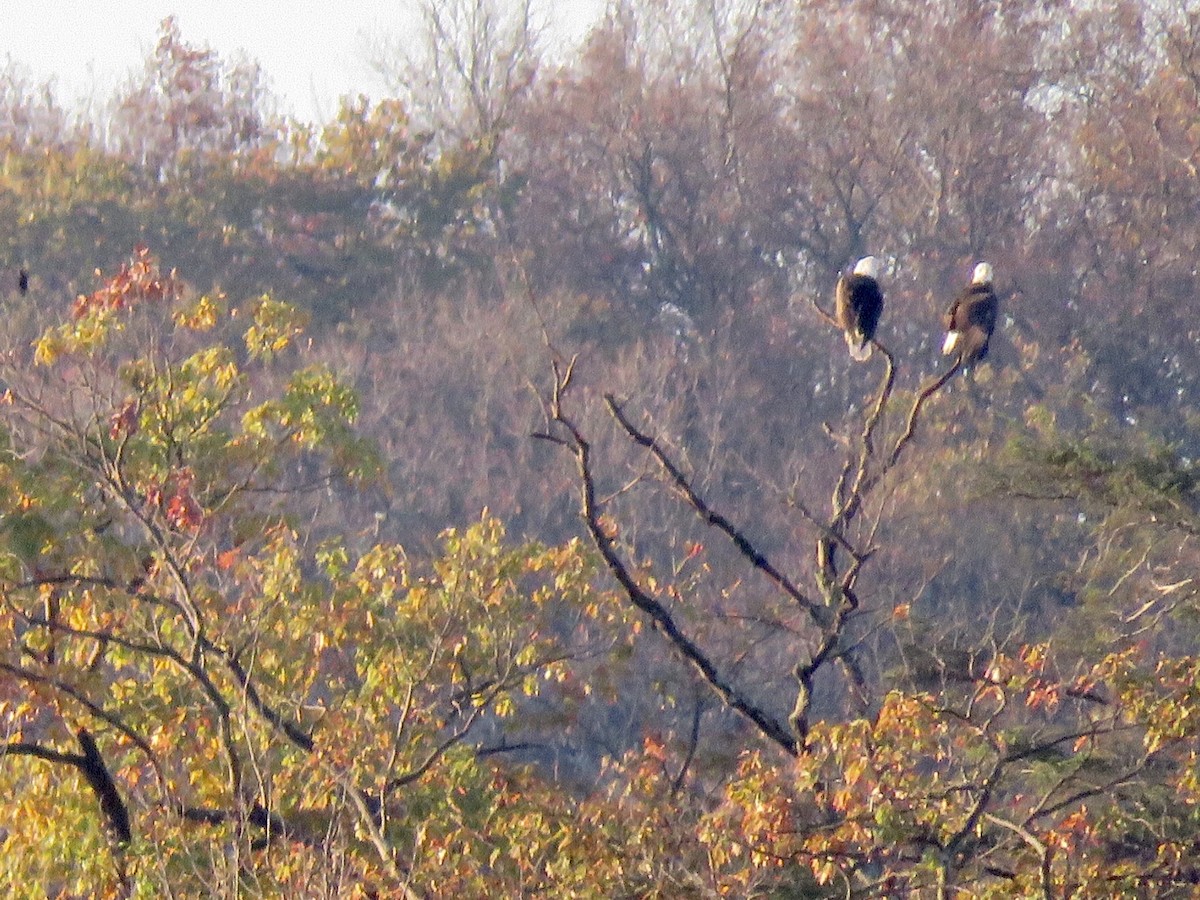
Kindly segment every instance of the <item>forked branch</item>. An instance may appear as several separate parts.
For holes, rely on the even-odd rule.
[[[52,764],[64,764],[75,768],[83,777],[97,798],[105,820],[105,826],[112,839],[119,869],[124,850],[132,841],[132,829],[128,809],[95,740],[86,729],[80,728],[76,733],[76,739],[80,747],[80,754],[61,751],[32,742],[13,742],[0,745],[0,758],[7,756],[25,756],[38,759]]]
[[[790,755],[798,754],[795,737],[784,725],[742,693],[719,669],[711,657],[683,631],[669,610],[640,585],[621,555],[597,500],[591,457],[591,445],[575,422],[565,413],[562,400],[571,382],[576,360],[572,359],[565,368],[553,362],[555,381],[550,407],[551,421],[566,433],[566,437],[548,434],[534,435],[567,448],[575,459],[580,488],[581,514],[593,543],[630,602],[649,619],[680,657],[688,663],[726,706],[749,721],[764,735]]]

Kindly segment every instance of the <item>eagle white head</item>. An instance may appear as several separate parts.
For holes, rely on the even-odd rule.
[[[989,284],[993,282],[993,270],[991,265],[986,262],[979,262],[974,269],[972,279],[972,284]]]
[[[875,256],[868,256],[858,260],[853,270],[853,274],[864,276],[877,280],[879,277],[879,262]]]

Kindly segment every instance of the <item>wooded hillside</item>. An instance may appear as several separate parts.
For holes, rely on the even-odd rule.
[[[1200,474],[1200,291],[1200,11],[1192,4],[858,0],[783,5],[759,0],[618,0],[576,52],[544,49],[527,4],[429,0],[426,56],[391,60],[395,97],[347,99],[335,121],[313,126],[278,119],[261,71],[194,44],[168,19],[143,74],[85,120],[11,65],[0,74],[0,382],[0,887],[20,897],[1192,897],[1200,880]],[[942,355],[943,313],[982,260],[992,264],[1001,311],[986,361],[963,368]],[[885,305],[870,360],[854,362],[833,317],[835,281],[865,255],[879,258]]]

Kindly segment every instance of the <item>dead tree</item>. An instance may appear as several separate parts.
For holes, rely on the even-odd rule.
[[[598,498],[593,444],[568,408],[568,398],[575,385],[576,357],[568,361],[551,347],[553,386],[545,400],[546,430],[533,435],[561,447],[574,458],[581,517],[589,536],[629,603],[647,618],[673,649],[699,676],[725,706],[749,722],[763,736],[793,756],[805,752],[815,675],[834,666],[841,672],[861,713],[869,713],[871,705],[867,682],[857,655],[858,642],[851,633],[851,620],[862,605],[857,589],[861,573],[878,549],[874,543],[880,519],[879,511],[867,509],[913,442],[924,408],[960,368],[957,362],[922,386],[912,399],[902,431],[894,435],[883,434],[884,413],[899,401],[895,396],[896,359],[884,345],[874,342],[886,364],[859,433],[845,444],[845,458],[831,494],[829,511],[823,515],[799,502],[794,505],[812,530],[815,559],[811,586],[804,586],[768,557],[730,518],[713,508],[660,440],[639,424],[612,394],[604,394],[605,407],[622,434],[651,457],[666,487],[708,526],[722,534],[743,558],[804,614],[813,628],[809,646],[796,648],[793,669],[796,694],[791,713],[784,722],[750,697],[720,663],[639,580],[635,567],[606,524],[605,502]],[[816,313],[836,329],[836,320],[813,300]]]

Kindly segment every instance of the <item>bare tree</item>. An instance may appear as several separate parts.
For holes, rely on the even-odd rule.
[[[896,369],[894,355],[876,340],[885,367],[856,437],[841,437],[844,459],[831,491],[829,513],[822,514],[799,495],[791,499],[794,510],[807,524],[815,550],[811,581],[807,586],[764,552],[748,532],[710,504],[662,441],[636,422],[614,395],[605,393],[603,403],[622,436],[646,453],[663,487],[728,541],[749,566],[801,612],[809,624],[792,648],[795,695],[785,722],[770,705],[738,685],[729,665],[687,632],[671,605],[679,592],[661,591],[654,576],[618,538],[622,527],[601,484],[604,477],[591,440],[570,410],[567,397],[575,386],[576,358],[569,361],[552,349],[553,385],[545,401],[547,428],[535,436],[563,447],[574,458],[581,514],[588,534],[631,605],[643,615],[725,706],[751,723],[761,735],[792,756],[805,751],[815,678],[836,665],[842,672],[853,704],[866,713],[877,701],[859,663],[855,618],[865,605],[857,589],[862,570],[879,549],[875,539],[884,518],[886,487],[914,438],[924,408],[960,368],[957,361],[922,386],[913,396],[906,415],[888,429],[886,413],[902,401],[894,394]],[[814,301],[816,314],[836,329],[836,320]]]
[[[538,65],[541,30],[531,0],[503,3],[492,0],[420,0],[419,9],[423,27],[420,44],[413,50],[396,38],[380,39],[373,52],[373,64],[391,90],[409,103],[417,121],[451,137],[495,142],[507,128],[513,102],[528,88]]]

